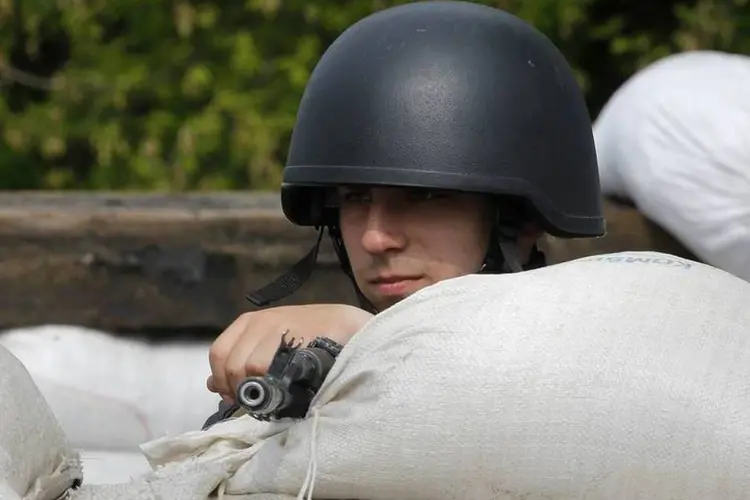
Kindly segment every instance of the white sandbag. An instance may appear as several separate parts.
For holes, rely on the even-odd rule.
[[[521,274],[467,276],[430,286],[373,318],[345,347],[304,421],[261,424],[245,416],[207,430],[149,442],[143,449],[158,472],[147,480],[116,487],[85,486],[74,500],[179,498],[183,500],[205,500],[205,492],[221,486],[224,499],[297,498],[420,499],[630,500],[707,499],[740,500],[750,496],[750,283],[711,267],[658,253],[634,252],[587,258]]]
[[[152,472],[152,468],[141,451],[113,451],[96,449],[98,450],[80,450],[81,463],[86,484],[110,484],[125,483],[138,478],[143,477]]]
[[[71,448],[48,406],[26,370],[16,357],[0,346],[0,500],[55,500],[83,476],[78,454]]]
[[[702,260],[750,281],[750,57],[716,52],[689,52],[664,58],[636,74],[613,95],[593,124],[600,170],[603,192],[631,199],[642,212],[673,235]]]
[[[74,447],[89,450],[126,451],[140,452],[139,444],[167,434],[175,435],[191,430],[200,429],[206,418],[216,410],[218,397],[206,389],[205,381],[210,373],[208,358],[209,343],[173,342],[155,345],[144,341],[118,337],[99,331],[74,326],[48,325],[6,331],[0,335],[0,343],[17,356],[25,365],[52,409],[58,421]]]

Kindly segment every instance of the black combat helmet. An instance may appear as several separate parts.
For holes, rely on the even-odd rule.
[[[602,236],[605,230],[595,149],[590,119],[583,95],[565,58],[543,34],[515,16],[490,7],[467,2],[425,1],[389,8],[366,17],[348,28],[325,52],[310,77],[298,110],[282,186],[282,208],[289,220],[298,225],[329,228],[345,271],[351,273],[338,231],[337,208],[326,201],[333,186],[355,184],[399,186],[460,190],[523,200],[528,214],[547,232],[560,238]],[[305,280],[300,275],[284,284],[285,294]],[[256,296],[255,303],[268,302]]]

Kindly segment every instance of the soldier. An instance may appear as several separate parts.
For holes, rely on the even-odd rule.
[[[602,236],[605,231],[596,157],[589,114],[581,91],[566,60],[546,37],[523,21],[503,11],[469,2],[416,2],[380,11],[352,25],[328,48],[312,74],[300,104],[281,189],[283,212],[292,223],[329,232],[344,271],[352,280],[362,307],[335,304],[275,307],[243,314],[216,339],[210,351],[209,389],[221,395],[225,403],[206,425],[232,414],[236,388],[247,376],[265,374],[284,330],[309,339],[322,334],[344,344],[376,313],[437,282],[468,274],[518,272],[546,265],[536,243],[545,233],[564,238]],[[283,297],[309,275],[318,246],[291,271],[253,297],[258,305]]]

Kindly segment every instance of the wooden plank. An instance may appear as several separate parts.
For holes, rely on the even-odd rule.
[[[0,327],[47,323],[71,323],[112,330],[178,329],[222,329],[242,312],[254,308],[243,296],[248,292],[266,284],[308,252],[317,237],[314,230],[295,227],[282,218],[277,194],[161,195],[115,194],[23,194],[0,194]],[[327,301],[352,302],[351,286],[339,271],[331,246],[326,243],[321,250],[319,267],[311,280],[293,299],[294,304]]]
[[[104,193],[0,193],[0,328],[49,323],[77,324],[114,331],[171,330],[175,332],[199,329],[217,333],[244,311],[254,309],[244,298],[246,293],[268,283],[309,251],[317,236],[313,229],[295,227],[283,218],[277,193],[229,193],[180,195]],[[550,240],[546,246],[553,263],[581,256],[627,249],[657,249],[686,256],[687,252],[632,208],[608,204],[609,236],[595,240]],[[327,237],[321,250],[318,267],[311,281],[285,303],[339,302],[356,303],[350,284],[341,272]]]

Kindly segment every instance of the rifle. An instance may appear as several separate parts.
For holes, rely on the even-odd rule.
[[[343,346],[326,337],[318,337],[306,347],[301,347],[302,342],[295,342],[294,338],[286,340],[287,331],[282,334],[281,341],[266,375],[248,377],[237,388],[237,402],[254,418],[265,421],[284,418],[304,418],[315,395],[318,391],[334,363]]]

